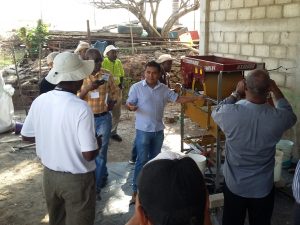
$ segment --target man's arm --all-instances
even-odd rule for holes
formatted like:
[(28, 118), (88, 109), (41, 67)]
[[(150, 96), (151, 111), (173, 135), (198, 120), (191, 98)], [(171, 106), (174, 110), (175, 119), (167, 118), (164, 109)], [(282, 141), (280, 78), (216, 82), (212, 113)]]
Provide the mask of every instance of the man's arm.
[(84, 99), (89, 92), (96, 89), (100, 86), (104, 84), (104, 82), (92, 81), (94, 82), (92, 82), (89, 84), (85, 86), (83, 85), (79, 93), (79, 97), (80, 99)]
[(271, 80), (270, 83), (270, 90), (273, 94), (275, 102), (276, 105), (276, 103), (279, 99), (284, 98), (284, 95), (283, 94), (276, 84), (274, 80)]
[(195, 102), (193, 101), (202, 100), (206, 98), (202, 95), (198, 95), (200, 96), (179, 96), (176, 101), (178, 103), (182, 103), (180, 104), (186, 103)]
[(127, 104), (126, 102), (126, 108), (130, 111), (135, 111), (139, 108), (137, 106), (133, 104), (128, 102)]
[(100, 135), (96, 137), (98, 146), (98, 149), (91, 151), (86, 152), (82, 152), (82, 156), (88, 161), (91, 161), (95, 159), (99, 153), (99, 151), (102, 145), (102, 135)]

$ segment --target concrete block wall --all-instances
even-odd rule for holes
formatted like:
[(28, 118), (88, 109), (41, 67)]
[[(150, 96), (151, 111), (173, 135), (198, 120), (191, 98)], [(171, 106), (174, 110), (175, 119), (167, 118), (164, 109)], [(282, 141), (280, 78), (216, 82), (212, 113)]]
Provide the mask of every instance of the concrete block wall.
[[(280, 68), (269, 72), (271, 76), (281, 88), (288, 99), (293, 105), (300, 121), (300, 91), (300, 50), (299, 46), (300, 40), (300, 0), (210, 0), (208, 9), (208, 44), (208, 54), (260, 62), (265, 62), (268, 70)], [(300, 136), (300, 122), (293, 130), (288, 132), (288, 138), (297, 142), (297, 149), (300, 149), (300, 139), (297, 141), (297, 136)], [(298, 150), (298, 158), (300, 155), (300, 150)]]

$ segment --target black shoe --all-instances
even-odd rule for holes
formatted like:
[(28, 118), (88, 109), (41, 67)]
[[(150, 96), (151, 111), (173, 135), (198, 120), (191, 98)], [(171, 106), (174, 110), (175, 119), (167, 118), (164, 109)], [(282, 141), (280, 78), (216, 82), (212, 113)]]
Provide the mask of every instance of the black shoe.
[(100, 191), (96, 191), (96, 201), (100, 201), (102, 199), (100, 193)]
[(115, 135), (111, 135), (111, 138), (116, 141), (121, 142), (122, 142), (122, 138), (117, 134), (113, 134)]
[(107, 184), (108, 177), (107, 179), (107, 177), (103, 177), (102, 180), (101, 188), (104, 188)]

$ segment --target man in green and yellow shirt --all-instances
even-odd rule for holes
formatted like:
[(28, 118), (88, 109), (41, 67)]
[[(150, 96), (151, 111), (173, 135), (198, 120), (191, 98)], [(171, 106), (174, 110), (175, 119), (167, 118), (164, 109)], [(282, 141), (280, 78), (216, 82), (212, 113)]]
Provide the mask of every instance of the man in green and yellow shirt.
[(102, 63), (102, 68), (108, 70), (113, 76), (115, 83), (119, 88), (119, 93), (117, 102), (114, 106), (113, 110), (112, 111), (112, 123), (111, 138), (121, 143), (122, 139), (117, 133), (117, 129), (121, 114), (122, 94), (123, 85), (124, 71), (122, 63), (117, 57), (117, 48), (113, 45), (108, 45), (105, 50), (103, 54), (104, 55), (104, 59)]

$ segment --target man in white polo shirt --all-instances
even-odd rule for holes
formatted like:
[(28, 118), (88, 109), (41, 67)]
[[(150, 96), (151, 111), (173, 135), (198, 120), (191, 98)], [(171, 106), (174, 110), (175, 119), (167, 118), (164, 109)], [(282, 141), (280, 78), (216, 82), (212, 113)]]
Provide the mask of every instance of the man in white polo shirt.
[(94, 62), (89, 60), (85, 61), (79, 59), (78, 55), (69, 52), (65, 52), (57, 55), (54, 61), (54, 65), (47, 76), (51, 83), (58, 84), (54, 90), (39, 96), (32, 104), (23, 126), (21, 133), (24, 141), (36, 142), (36, 152), (41, 161), (44, 166), (43, 181), (43, 187), (49, 214), (49, 224), (84, 225), (90, 225), (94, 224), (95, 212), (95, 180), (94, 171), (96, 166), (94, 160), (98, 153), (98, 145), (95, 137), (94, 120), (93, 114), (87, 103), (76, 96), (77, 91), (80, 89), (84, 78), (92, 72), (94, 68)]

